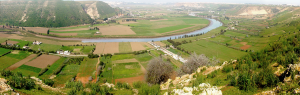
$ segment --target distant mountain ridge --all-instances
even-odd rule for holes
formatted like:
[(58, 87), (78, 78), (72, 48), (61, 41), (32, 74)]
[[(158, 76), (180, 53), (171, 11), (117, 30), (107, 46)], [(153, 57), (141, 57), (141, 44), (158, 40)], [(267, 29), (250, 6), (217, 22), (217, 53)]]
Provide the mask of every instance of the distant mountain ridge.
[[(0, 24), (4, 24), (8, 23), (10, 25), (20, 26), (35, 27), (61, 27), (75, 25), (92, 23), (94, 19), (102, 19), (114, 16), (114, 15), (118, 14), (118, 9), (115, 9), (111, 7), (107, 4), (101, 1), (88, 1), (95, 5), (91, 7), (86, 4), (79, 2), (73, 1), (51, 0), (11, 0), (9, 1), (0, 1)], [(91, 11), (90, 13), (88, 12)]]

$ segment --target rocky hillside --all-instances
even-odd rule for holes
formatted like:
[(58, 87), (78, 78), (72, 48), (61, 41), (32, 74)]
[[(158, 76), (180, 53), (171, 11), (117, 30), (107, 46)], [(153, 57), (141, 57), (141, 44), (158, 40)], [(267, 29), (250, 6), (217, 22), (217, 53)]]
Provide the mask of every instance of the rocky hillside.
[[(100, 18), (104, 18), (113, 16), (118, 13), (111, 7), (105, 3), (103, 2), (94, 2), (88, 6), (79, 2), (72, 1), (52, 0), (29, 0), (31, 1), (25, 0), (13, 0), (9, 1), (0, 1), (0, 10), (1, 8), (0, 15), (0, 24), (5, 24), (7, 23), (11, 25), (20, 26), (34, 27), (38, 26), (43, 27), (59, 27), (75, 25), (91, 23), (95, 17)], [(97, 12), (92, 11), (97, 9)]]

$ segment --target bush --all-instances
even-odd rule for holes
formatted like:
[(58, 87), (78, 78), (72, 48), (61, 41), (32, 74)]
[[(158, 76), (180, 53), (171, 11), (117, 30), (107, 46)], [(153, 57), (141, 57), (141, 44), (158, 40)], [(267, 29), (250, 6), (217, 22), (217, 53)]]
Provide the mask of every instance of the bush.
[(170, 78), (172, 73), (173, 73), (173, 69), (172, 65), (168, 62), (162, 61), (164, 60), (160, 57), (155, 57), (157, 58), (154, 58), (150, 60), (148, 65), (147, 67), (147, 71), (148, 73), (146, 75), (146, 82), (150, 83), (151, 84), (158, 84), (164, 82)]
[(43, 81), (46, 85), (53, 86), (54, 85), (54, 81), (50, 79), (44, 79)]
[(131, 89), (131, 88), (128, 83), (123, 83), (117, 82), (116, 87), (116, 88), (121, 89), (122, 88), (127, 89)]
[(207, 58), (204, 54), (200, 55), (198, 55), (195, 53), (193, 53), (185, 64), (184, 63), (182, 67), (181, 68), (181, 72), (182, 70), (183, 74), (190, 74), (196, 71), (199, 67), (204, 66), (210, 65), (208, 64), (215, 65), (211, 63), (209, 59), (210, 58)]
[(45, 73), (48, 69), (48, 67), (43, 69), (39, 72), (38, 76), (40, 76)]
[(92, 54), (88, 54), (88, 57), (91, 58), (98, 58), (99, 56), (99, 55), (91, 53)]
[(149, 86), (147, 85), (142, 85), (138, 92), (140, 92), (137, 94), (142, 95), (159, 95), (160, 91), (160, 86), (156, 84), (156, 85)]
[(136, 82), (133, 82), (132, 86), (133, 84), (133, 88), (141, 88), (142, 85), (146, 85), (142, 82), (140, 81)]
[(222, 71), (226, 73), (233, 71), (233, 69), (234, 69), (232, 65), (227, 65), (223, 67)]

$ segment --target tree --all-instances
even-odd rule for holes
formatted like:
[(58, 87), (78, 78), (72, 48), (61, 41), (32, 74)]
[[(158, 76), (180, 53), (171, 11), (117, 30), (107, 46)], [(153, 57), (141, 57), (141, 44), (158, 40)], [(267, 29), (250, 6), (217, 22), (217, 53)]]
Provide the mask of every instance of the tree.
[(49, 28), (47, 31), (47, 34), (49, 34)]
[(157, 84), (167, 81), (171, 76), (173, 72), (173, 68), (171, 64), (169, 62), (163, 61), (164, 60), (160, 57), (156, 57), (149, 61), (148, 68), (147, 66), (146, 82), (150, 83), (151, 84)]
[(200, 67), (202, 66), (213, 65), (215, 64), (215, 62), (211, 62), (209, 58), (207, 58), (204, 54), (198, 55), (195, 53), (193, 53), (189, 58), (185, 64), (183, 64), (183, 65), (180, 70), (182, 70), (179, 73), (179, 75), (186, 74), (190, 74), (194, 72)]

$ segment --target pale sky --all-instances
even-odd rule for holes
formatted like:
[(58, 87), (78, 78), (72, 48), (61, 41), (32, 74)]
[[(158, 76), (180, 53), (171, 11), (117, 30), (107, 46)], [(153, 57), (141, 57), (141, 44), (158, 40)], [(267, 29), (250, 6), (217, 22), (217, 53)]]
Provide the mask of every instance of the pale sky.
[[(300, 0), (99, 0), (102, 1), (118, 1), (133, 2), (137, 2), (154, 3), (159, 2), (163, 3), (170, 2), (207, 2), (224, 3), (251, 3), (268, 4), (287, 4), (300, 5)], [(85, 1), (83, 0), (75, 0), (78, 1)]]

